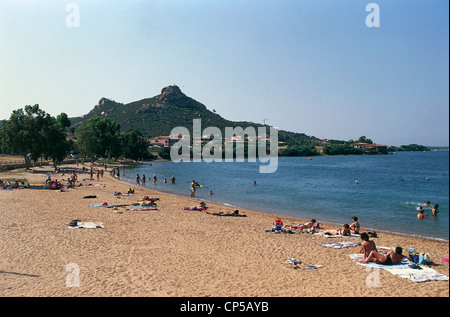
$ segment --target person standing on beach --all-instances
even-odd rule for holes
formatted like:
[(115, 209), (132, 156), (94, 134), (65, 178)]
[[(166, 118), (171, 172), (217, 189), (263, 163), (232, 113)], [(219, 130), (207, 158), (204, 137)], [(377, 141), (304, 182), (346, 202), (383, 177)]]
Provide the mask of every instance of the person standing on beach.
[(143, 174), (142, 179), (142, 185), (145, 186), (146, 181), (146, 177), (145, 174)]
[(140, 178), (139, 174), (137, 174), (136, 179), (136, 183), (139, 187), (140, 185)]

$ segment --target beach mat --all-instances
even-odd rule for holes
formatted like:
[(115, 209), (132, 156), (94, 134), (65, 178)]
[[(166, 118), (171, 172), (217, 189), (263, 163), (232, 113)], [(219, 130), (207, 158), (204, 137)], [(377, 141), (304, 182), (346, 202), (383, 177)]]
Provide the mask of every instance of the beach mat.
[(392, 265), (384, 265), (378, 264), (373, 262), (365, 264), (357, 262), (355, 261), (363, 258), (363, 254), (351, 254), (347, 256), (359, 265), (374, 269), (382, 269), (386, 270), (392, 274), (403, 278), (412, 280), (414, 282), (419, 283), (431, 281), (447, 281), (449, 280), (448, 276), (439, 273), (431, 268), (420, 266), (419, 265), (420, 269), (415, 269), (411, 266), (418, 267), (406, 257), (404, 257), (401, 263)]
[(89, 229), (104, 228), (104, 226), (102, 222), (84, 222), (78, 221), (77, 223), (76, 221), (76, 225), (69, 225), (68, 228), (71, 229), (78, 229), (80, 228)]
[(350, 241), (343, 241), (341, 242), (333, 242), (322, 244), (319, 246), (336, 249), (341, 249), (351, 247), (359, 246), (362, 244)]

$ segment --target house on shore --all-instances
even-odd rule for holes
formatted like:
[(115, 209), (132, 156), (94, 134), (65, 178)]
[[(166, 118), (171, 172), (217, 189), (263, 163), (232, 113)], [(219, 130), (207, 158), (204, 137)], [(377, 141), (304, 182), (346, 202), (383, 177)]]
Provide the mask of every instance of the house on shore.
[(364, 152), (371, 153), (387, 153), (387, 147), (386, 145), (378, 144), (373, 143), (375, 144), (360, 142), (356, 142), (358, 143), (352, 143), (351, 146), (353, 146), (355, 148), (363, 150)]

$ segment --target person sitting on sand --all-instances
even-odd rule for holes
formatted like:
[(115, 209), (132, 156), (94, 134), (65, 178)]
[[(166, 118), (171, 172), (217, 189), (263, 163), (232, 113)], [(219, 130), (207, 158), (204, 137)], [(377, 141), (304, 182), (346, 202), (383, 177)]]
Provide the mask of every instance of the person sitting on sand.
[(353, 223), (349, 226), (351, 233), (355, 234), (359, 234), (360, 228), (360, 224), (358, 222), (358, 217), (354, 216), (353, 218), (352, 216)]
[(279, 218), (277, 218), (273, 224), (273, 229), (279, 231), (282, 229), (283, 225), (283, 221)]
[(357, 262), (361, 263), (365, 263), (374, 262), (378, 264), (385, 265), (389, 265), (398, 264), (402, 262), (403, 257), (402, 252), (402, 248), (400, 247), (396, 247), (395, 252), (393, 251), (389, 252), (388, 254), (384, 255), (379, 254), (377, 251), (371, 251), (369, 255), (366, 259), (361, 260), (357, 260)]
[(371, 251), (376, 251), (378, 252), (374, 241), (369, 240), (369, 236), (366, 232), (362, 232), (361, 235), (362, 245), (358, 253), (362, 253), (364, 254), (364, 258), (367, 258), (369, 255)]
[(424, 213), (423, 209), (420, 209), (417, 215), (417, 218), (420, 219), (428, 218), (428, 216), (426, 215), (424, 215)]
[(334, 235), (349, 236), (351, 234), (350, 229), (348, 224), (344, 224), (343, 227), (343, 229), (331, 230), (325, 231), (325, 234), (328, 235)]

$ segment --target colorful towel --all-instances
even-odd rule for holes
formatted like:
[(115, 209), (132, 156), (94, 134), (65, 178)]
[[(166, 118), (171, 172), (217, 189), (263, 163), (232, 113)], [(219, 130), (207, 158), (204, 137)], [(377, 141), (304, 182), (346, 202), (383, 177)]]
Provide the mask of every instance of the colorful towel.
[(321, 268), (325, 266), (323, 265), (307, 265), (307, 270), (311, 270)]
[(390, 265), (384, 265), (378, 264), (373, 262), (365, 264), (357, 262), (356, 260), (364, 258), (362, 254), (350, 254), (349, 257), (359, 265), (375, 269), (384, 269), (394, 275), (404, 278), (409, 279), (417, 283), (425, 282), (430, 281), (447, 281), (449, 280), (448, 276), (439, 273), (433, 269), (427, 267), (421, 266), (421, 269), (417, 269), (412, 268), (414, 264), (405, 256), (400, 264)]
[(337, 249), (341, 249), (345, 248), (358, 246), (362, 244), (350, 241), (343, 241), (341, 242), (333, 242), (322, 244), (321, 245), (321, 246), (329, 248)]

